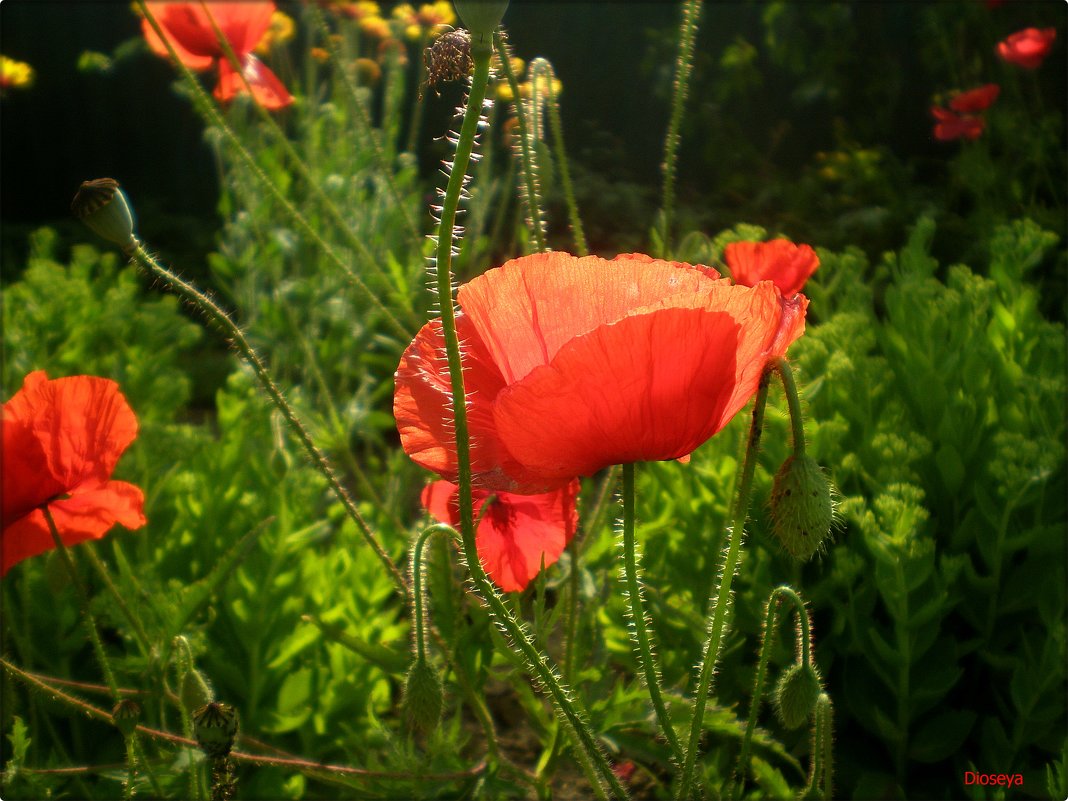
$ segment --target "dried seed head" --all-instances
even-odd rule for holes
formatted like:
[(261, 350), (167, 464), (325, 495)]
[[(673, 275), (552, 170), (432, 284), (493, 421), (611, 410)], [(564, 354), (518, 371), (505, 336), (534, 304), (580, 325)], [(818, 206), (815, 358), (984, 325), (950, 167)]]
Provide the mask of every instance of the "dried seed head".
[(404, 718), (410, 731), (424, 735), (431, 733), (438, 725), (442, 713), (444, 693), (440, 678), (435, 670), (423, 659), (417, 659), (411, 666), (407, 674), (402, 705)]
[(83, 182), (72, 201), (71, 208), (74, 215), (105, 240), (117, 245), (125, 250), (135, 245), (133, 234), (133, 218), (124, 194), (115, 180), (110, 178), (102, 178)]
[(238, 730), (238, 716), (236, 710), (227, 704), (211, 702), (198, 709), (193, 715), (194, 733), (198, 743), (207, 756), (216, 759), (227, 757), (232, 749)]
[(829, 537), (834, 519), (834, 508), (831, 485), (825, 473), (816, 461), (806, 454), (788, 456), (774, 478), (770, 501), (772, 529), (779, 541), (793, 557), (805, 562), (821, 548)]
[(794, 729), (804, 724), (812, 714), (821, 691), (820, 679), (814, 666), (795, 663), (783, 673), (777, 684), (774, 695), (774, 704), (779, 718), (787, 728)]
[(125, 698), (116, 703), (112, 710), (112, 716), (115, 724), (126, 738), (131, 736), (135, 730), (139, 719), (143, 711), (141, 705), (135, 700), (129, 698)]
[(427, 85), (436, 91), (437, 84), (465, 78), (472, 72), (474, 66), (471, 54), (471, 38), (466, 30), (460, 29), (447, 32), (435, 40), (424, 52), (424, 58), (427, 69)]

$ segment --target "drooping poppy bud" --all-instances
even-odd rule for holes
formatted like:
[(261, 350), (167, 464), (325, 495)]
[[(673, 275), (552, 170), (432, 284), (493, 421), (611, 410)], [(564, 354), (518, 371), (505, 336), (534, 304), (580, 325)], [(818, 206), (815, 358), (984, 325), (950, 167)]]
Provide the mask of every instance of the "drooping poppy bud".
[(440, 678), (435, 670), (423, 659), (418, 659), (411, 665), (406, 678), (402, 705), (405, 722), (410, 731), (425, 735), (431, 733), (437, 726), (442, 713), (444, 693)]
[(111, 178), (102, 178), (83, 182), (72, 201), (71, 209), (75, 216), (101, 237), (125, 250), (132, 248), (136, 244), (133, 234), (133, 218), (125, 197), (117, 181)]
[(179, 691), (182, 707), (191, 713), (214, 701), (214, 693), (207, 679), (195, 667), (191, 666), (183, 675)]
[(235, 708), (223, 703), (211, 702), (199, 709), (193, 714), (194, 732), (196, 740), (207, 756), (214, 759), (226, 758), (232, 749), (238, 730), (238, 716)]
[(818, 673), (811, 664), (795, 663), (783, 673), (778, 682), (774, 694), (774, 703), (777, 714), (784, 726), (793, 730), (804, 724), (815, 708), (821, 689)]
[(823, 470), (813, 458), (804, 453), (788, 457), (774, 477), (770, 501), (772, 529), (779, 541), (794, 558), (804, 562), (815, 554), (829, 537), (834, 517), (834, 509), (831, 485)]

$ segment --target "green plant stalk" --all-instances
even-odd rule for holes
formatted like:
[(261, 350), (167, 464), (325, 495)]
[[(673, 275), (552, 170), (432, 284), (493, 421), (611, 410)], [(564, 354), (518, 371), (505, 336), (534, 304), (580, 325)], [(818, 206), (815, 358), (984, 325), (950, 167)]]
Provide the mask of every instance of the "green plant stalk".
[(813, 732), (812, 755), (812, 764), (808, 784), (801, 794), (800, 798), (833, 799), (833, 706), (829, 696), (822, 692), (817, 701)]
[(516, 112), (523, 178), (523, 191), (529, 217), (529, 225), (536, 252), (546, 251), (542, 213), (540, 207), (540, 198), (537, 192), (537, 182), (531, 145), (530, 129), (522, 103), (517, 79), (511, 68), (510, 57), (507, 46), (499, 32), (495, 32), (493, 39), (499, 61), (511, 89)]
[(720, 571), (718, 592), (712, 601), (703, 656), (699, 674), (687, 744), (676, 796), (679, 801), (685, 801), (691, 797), (703, 719), (715, 666), (726, 628), (730, 602), (732, 582), (740, 561), (745, 524), (761, 435), (770, 379), (770, 369), (766, 368), (761, 378), (754, 405), (750, 430), (731, 515), (732, 525), (728, 535), (728, 545)]
[(412, 552), (411, 567), (411, 579), (414, 602), (413, 606), (414, 624), (413, 628), (416, 651), (416, 661), (426, 661), (426, 634), (425, 630), (426, 610), (426, 599), (423, 585), (424, 571), (423, 567), (422, 554), (425, 543), (429, 536), (435, 533), (440, 533), (452, 536), (454, 532), (451, 526), (444, 524), (434, 524), (423, 530), (418, 537)]
[(476, 546), (471, 478), (470, 446), (462, 361), (453, 300), (451, 262), (455, 222), (465, 175), (469, 165), (487, 88), (491, 52), (489, 48), (473, 46), (472, 52), (475, 68), (449, 180), (443, 200), (436, 246), (436, 286), (449, 369), (456, 443), (461, 542), (464, 555), (476, 589), (488, 606), (492, 617), (507, 633), (522, 654), (532, 674), (550, 694), (559, 713), (570, 728), (576, 744), (575, 752), (599, 798), (606, 796), (600, 780), (606, 782), (616, 796), (624, 799), (627, 795), (579, 713), (568, 689), (562, 685), (549, 661), (532, 643), (527, 633), (499, 596), (481, 565)]
[(694, 48), (702, 4), (701, 0), (686, 0), (683, 7), (671, 111), (665, 140), (663, 166), (662, 210), (663, 240), (664, 254), (658, 254), (667, 257), (671, 254), (671, 227), (675, 201), (675, 182), (677, 155), (680, 139), (680, 130), (684, 107), (688, 93)]
[[(40, 507), (56, 548), (78, 596), (92, 645), (114, 703), (120, 703), (122, 696), (117, 681), (99, 636), (96, 620), (91, 610), (88, 592), (82, 583), (70, 554), (58, 531), (46, 502)], [(124, 785), (123, 795), (125, 799), (133, 799), (136, 768), (133, 746), (135, 735), (124, 736), (126, 748), (127, 772), (127, 780)]]
[[(343, 235), (347, 243), (378, 276), (388, 284), (394, 282), (380, 265), (380, 260), (375, 257), (346, 221), (333, 201), (322, 189), (319, 181), (315, 179), (307, 165), (293, 147), (288, 138), (275, 121), (269, 111), (257, 102), (252, 102), (261, 121), (271, 132), (275, 139), (282, 147), (285, 154), (308, 188), (320, 203), (336, 227)], [(199, 1), (210, 21), (217, 40), (231, 66), (240, 77), (249, 95), (253, 97), (252, 87), (246, 77), (242, 66), (227, 38), (219, 28), (210, 11), (210, 4), (204, 0)], [(406, 212), (405, 207), (398, 197), (394, 197), (396, 207)], [(397, 290), (403, 292), (405, 287), (393, 286)]]
[(181, 62), (168, 38), (144, 0), (135, 0), (144, 16), (166, 47), (171, 57), (192, 90), (195, 105), (208, 122), (220, 130), (251, 174), (283, 210), (288, 218), (317, 245), (330, 262), (342, 271), (353, 285), (357, 287), (381, 314), (403, 341), (409, 341), (412, 334), (396, 317), (350, 266), (346, 264), (298, 210), (292, 204), (258, 165), (251, 154), (218, 112), (191, 71)]
[[(412, 106), (409, 118), (410, 126), (406, 143), (405, 150), (414, 154), (421, 126), (424, 105), (423, 101), (424, 97), (421, 89), (427, 80), (427, 70), (425, 58), (421, 56), (418, 60), (417, 77), (417, 86), (421, 88), (414, 93)], [(421, 35), (417, 51), (420, 55), (424, 53), (430, 41), (430, 34), (429, 30), (424, 30)]]
[(635, 466), (633, 462), (622, 465), (623, 487), (623, 539), (624, 569), (627, 591), (627, 598), (638, 660), (661, 731), (670, 746), (675, 764), (682, 764), (682, 749), (661, 693), (659, 668), (653, 653), (636, 560), (635, 528), (636, 518)]
[(798, 390), (792, 369), (785, 358), (779, 356), (772, 365), (780, 377), (788, 404), (791, 421), (792, 443), (795, 456), (800, 457), (804, 455), (806, 446), (803, 425), (803, 417)]
[(259, 383), (299, 441), (317, 469), (326, 479), (333, 493), (389, 574), (406, 601), (411, 601), (410, 591), (400, 571), (378, 541), (370, 527), (360, 514), (354, 502), (340, 482), (321, 451), (314, 443), (306, 428), (275, 384), (262, 360), (230, 317), (206, 295), (159, 264), (138, 242), (130, 253), (132, 259), (186, 301), (192, 304), (209, 321), (221, 329), (242, 358), (253, 370)]
[(549, 62), (543, 59), (538, 59), (533, 64), (535, 75), (535, 86), (538, 82), (537, 77), (539, 72), (545, 74), (549, 127), (552, 138), (552, 145), (568, 210), (569, 223), (574, 238), (577, 256), (583, 257), (589, 253), (582, 222), (573, 189), (563, 136), (563, 130), (558, 103), (553, 85), (555, 74)]
[(92, 567), (99, 577), (124, 616), (133, 628), (142, 655), (148, 656), (151, 650), (150, 640), (139, 617), (132, 610), (116, 587), (106, 567), (95, 552), (91, 545), (83, 549)]
[(761, 640), (761, 645), (748, 718), (745, 732), (733, 775), (724, 796), (729, 799), (737, 798), (737, 791), (743, 790), (748, 771), (748, 756), (763, 696), (770, 651), (775, 641), (782, 599), (788, 600), (793, 604), (801, 625), (801, 640), (802, 664), (810, 664), (810, 623), (804, 603), (796, 591), (786, 585), (773, 589), (766, 606), (766, 614)]

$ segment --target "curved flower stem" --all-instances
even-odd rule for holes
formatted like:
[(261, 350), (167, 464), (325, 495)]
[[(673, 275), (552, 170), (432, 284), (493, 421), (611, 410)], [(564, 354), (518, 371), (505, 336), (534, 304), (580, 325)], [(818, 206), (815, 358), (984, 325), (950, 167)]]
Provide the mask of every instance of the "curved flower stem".
[(423, 530), (417, 539), (412, 552), (411, 567), (411, 576), (412, 590), (414, 598), (413, 611), (415, 622), (413, 629), (415, 641), (417, 661), (426, 661), (426, 635), (425, 631), (426, 609), (426, 600), (423, 585), (424, 574), (422, 558), (422, 554), (425, 543), (429, 536), (435, 533), (441, 533), (451, 536), (455, 534), (451, 526), (444, 524), (434, 524)]
[(544, 81), (550, 132), (553, 139), (553, 148), (568, 211), (570, 225), (574, 237), (577, 255), (581, 257), (589, 253), (582, 222), (575, 199), (563, 137), (563, 130), (558, 103), (553, 85), (555, 74), (550, 62), (541, 58), (533, 60), (531, 67), (535, 87), (539, 86), (539, 75), (545, 75)]
[(511, 67), (510, 54), (503, 38), (499, 32), (494, 34), (493, 39), (501, 66), (511, 89), (516, 112), (520, 153), (523, 171), (523, 189), (528, 211), (530, 230), (536, 253), (546, 250), (542, 216), (530, 136), (531, 130), (522, 101), (517, 79)]
[(646, 686), (662, 732), (670, 747), (677, 765), (682, 763), (682, 749), (661, 693), (660, 684), (660, 672), (653, 653), (636, 561), (635, 528), (635, 467), (634, 462), (622, 465), (623, 485), (623, 535), (624, 569), (633, 638), (637, 647), (636, 651)]
[(536, 647), (525, 629), (507, 607), (487, 576), (478, 555), (475, 536), (470, 449), (463, 370), (451, 284), (452, 275), (451, 266), (455, 219), (481, 116), (488, 84), (491, 50), (488, 42), (472, 41), (472, 52), (475, 68), (449, 180), (442, 203), (436, 250), (436, 285), (449, 371), (456, 444), (461, 543), (464, 555), (476, 589), (489, 608), (492, 618), (511, 638), (536, 680), (550, 695), (559, 714), (571, 731), (576, 747), (575, 752), (598, 796), (605, 797), (602, 782), (606, 783), (616, 796), (624, 799), (627, 795), (579, 711), (577, 702), (557, 677), (556, 669)]
[(780, 357), (775, 360), (772, 365), (780, 377), (787, 400), (791, 421), (793, 448), (795, 455), (799, 457), (805, 455), (805, 438), (803, 426), (803, 416), (801, 408), (799, 394), (791, 367), (785, 358)]
[(816, 704), (813, 733), (811, 774), (807, 785), (800, 795), (801, 798), (833, 799), (833, 706), (829, 695), (821, 693)]
[(713, 674), (726, 628), (730, 604), (732, 582), (739, 563), (751, 488), (756, 465), (759, 441), (761, 436), (771, 371), (767, 367), (761, 378), (754, 405), (750, 430), (739, 482), (731, 513), (732, 524), (728, 536), (728, 545), (720, 571), (718, 591), (713, 599), (708, 622), (708, 637), (705, 644), (682, 769), (676, 793), (676, 800), (687, 801), (693, 792), (695, 770), (701, 732)]
[(773, 590), (766, 605), (766, 613), (756, 674), (746, 728), (733, 776), (724, 795), (726, 799), (734, 799), (743, 788), (748, 770), (748, 756), (763, 696), (770, 651), (774, 644), (780, 615), (781, 602), (788, 599), (793, 605), (801, 625), (800, 638), (803, 664), (810, 664), (810, 621), (803, 601), (795, 590), (788, 586), (784, 585)]
[[(144, 0), (136, 0), (138, 7), (166, 47), (172, 59), (191, 88), (195, 105), (208, 122), (219, 129), (252, 175), (282, 209), (290, 220), (295, 225), (316, 244), (330, 262), (343, 271), (351, 283), (360, 290), (400, 337), (405, 342), (413, 335), (360, 277), (352, 267), (344, 262), (341, 258), (285, 196), (256, 162), (254, 158), (218, 112), (194, 75), (179, 59), (167, 35), (153, 15)], [(371, 264), (377, 263), (371, 258)]]
[(299, 441), (317, 469), (326, 479), (333, 493), (389, 574), (406, 601), (411, 601), (410, 590), (397, 567), (378, 541), (370, 527), (360, 514), (353, 500), (338, 479), (325, 456), (314, 443), (309, 433), (275, 384), (262, 360), (249, 343), (241, 330), (226, 313), (206, 295), (159, 264), (138, 241), (129, 253), (132, 259), (201, 312), (207, 320), (220, 328), (245, 362), (252, 368), (259, 383)]
[(680, 141), (680, 130), (683, 112), (688, 92), (694, 48), (702, 4), (701, 0), (686, 0), (683, 7), (671, 111), (665, 142), (664, 157), (662, 165), (664, 179), (662, 191), (661, 223), (663, 227), (662, 238), (664, 253), (658, 255), (668, 258), (671, 254), (671, 228), (675, 198), (675, 182), (677, 153)]

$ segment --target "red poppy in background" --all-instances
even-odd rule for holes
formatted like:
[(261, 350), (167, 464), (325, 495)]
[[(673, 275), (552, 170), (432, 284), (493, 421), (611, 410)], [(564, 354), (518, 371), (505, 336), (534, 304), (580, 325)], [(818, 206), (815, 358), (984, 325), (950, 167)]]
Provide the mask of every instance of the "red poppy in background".
[(1000, 87), (996, 84), (987, 84), (968, 91), (959, 93), (950, 100), (949, 107), (953, 111), (964, 114), (981, 112), (989, 108), (997, 98), (1000, 92)]
[(46, 504), (65, 545), (103, 537), (116, 522), (132, 530), (145, 525), (143, 492), (134, 485), (109, 479), (117, 461), (137, 435), (138, 421), (114, 381), (85, 375), (49, 380), (43, 370), (27, 374), (22, 388), (3, 406), (2, 503), (2, 573), (18, 562), (54, 548), (54, 541), (41, 508)]
[(997, 53), (1002, 60), (1025, 69), (1037, 69), (1049, 53), (1056, 36), (1056, 30), (1052, 28), (1039, 29), (1035, 28), (1027, 28), (1011, 35), (997, 45)]
[[(225, 102), (246, 91), (242, 76), (235, 72), (218, 40), (212, 24), (213, 19), (243, 66), (243, 75), (251, 87), (255, 101), (267, 109), (282, 108), (292, 103), (293, 99), (276, 75), (251, 53), (270, 26), (271, 17), (276, 9), (274, 2), (213, 2), (203, 5), (198, 2), (182, 3), (148, 2), (148, 8), (164, 30), (180, 61), (192, 70), (206, 70), (218, 65), (219, 78), (214, 94), (219, 101)], [(153, 52), (165, 57), (169, 55), (166, 47), (146, 18), (141, 23), (144, 35)]]
[(791, 297), (801, 291), (805, 283), (819, 266), (819, 257), (809, 245), (798, 245), (782, 238), (766, 242), (745, 241), (728, 244), (725, 249), (724, 259), (736, 284), (752, 287), (764, 280), (770, 280), (777, 286), (785, 297)]
[[(786, 301), (770, 281), (751, 288), (735, 285), (710, 268), (657, 260), (640, 254), (622, 255), (611, 262), (597, 257), (577, 258), (565, 253), (542, 253), (509, 261), (459, 288), (457, 326), (463, 349), (474, 487), (530, 494), (564, 487), (576, 476), (589, 475), (611, 464), (683, 458), (725, 426), (754, 394), (767, 361), (780, 356), (803, 331), (807, 299), (801, 296)], [(437, 319), (424, 326), (402, 357), (396, 376), (394, 411), (404, 450), (419, 464), (454, 482), (458, 480), (451, 394), (441, 322)]]
[(982, 117), (959, 114), (950, 110), (935, 106), (931, 108), (931, 113), (937, 121), (934, 127), (934, 137), (941, 141), (950, 141), (962, 138), (973, 140), (979, 137), (985, 128), (985, 121)]
[[(495, 496), (483, 513), (476, 532), (476, 545), (479, 558), (491, 579), (504, 591), (523, 591), (536, 576), (543, 565), (547, 567), (555, 563), (574, 535), (578, 524), (576, 500), (580, 485), (579, 480), (573, 480), (563, 488), (545, 494), (521, 495), (505, 492), (492, 493), (478, 488), (473, 491), (474, 511), (476, 519), (488, 497)], [(421, 502), (434, 518), (455, 527), (460, 523), (457, 485), (447, 481), (437, 481), (424, 488)]]

